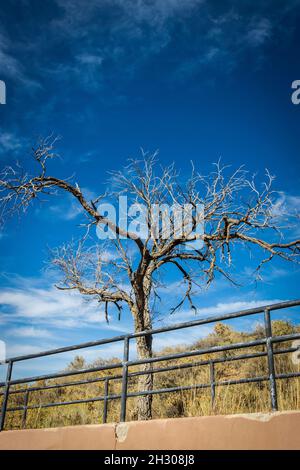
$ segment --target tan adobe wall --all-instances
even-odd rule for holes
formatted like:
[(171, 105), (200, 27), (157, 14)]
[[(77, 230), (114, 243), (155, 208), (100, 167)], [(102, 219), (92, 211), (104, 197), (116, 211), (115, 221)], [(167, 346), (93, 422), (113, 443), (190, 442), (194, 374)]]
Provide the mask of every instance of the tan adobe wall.
[(186, 418), (155, 420), (144, 422), (131, 422), (116, 424), (75, 426), (49, 429), (6, 431), (0, 433), (0, 449), (84, 449), (129, 450), (143, 449), (152, 450), (193, 449), (198, 450), (207, 449), (211, 450), (220, 449), (300, 449), (300, 412), (281, 412), (265, 414), (253, 414)]

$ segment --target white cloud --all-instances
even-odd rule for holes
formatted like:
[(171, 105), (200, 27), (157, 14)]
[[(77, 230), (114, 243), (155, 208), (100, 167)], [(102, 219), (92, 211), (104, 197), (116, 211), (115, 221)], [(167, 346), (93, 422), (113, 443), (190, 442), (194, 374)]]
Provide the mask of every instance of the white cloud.
[[(259, 279), (266, 283), (272, 283), (272, 281), (276, 281), (281, 280), (286, 277), (295, 274), (297, 271), (297, 265), (292, 265), (285, 267), (287, 268), (279, 267), (275, 266), (271, 264), (265, 266), (263, 271), (259, 272)], [(243, 271), (242, 275), (247, 279), (255, 279), (258, 273), (253, 269), (246, 267)]]
[[(83, 211), (82, 207), (78, 203), (71, 201), (69, 204), (65, 203), (58, 205), (53, 205), (49, 206), (49, 210), (56, 216), (61, 219), (67, 221), (72, 220), (76, 218), (81, 214), (83, 213)], [(72, 198), (69, 195), (68, 199)]]
[[(118, 85), (111, 88), (112, 78), (117, 77), (120, 84), (127, 79), (131, 79), (146, 61), (172, 45), (176, 39), (174, 25), (178, 25), (184, 50), (180, 51), (170, 73), (179, 79), (196, 74), (208, 65), (229, 73), (244, 56), (243, 51), (254, 49), (254, 60), (262, 58), (257, 53), (279, 30), (282, 17), (292, 12), (296, 5), (283, 8), (274, 8), (271, 4), (257, 8), (254, 13), (235, 0), (229, 7), (216, 8), (205, 0), (91, 0), (56, 0), (57, 8), (52, 18), (45, 26), (45, 34), (39, 35), (29, 46), (18, 43), (13, 49), (13, 40), (6, 37), (0, 37), (0, 61), (7, 75), (32, 85), (38, 85), (28, 77), (30, 71), (26, 70), (20, 53), (34, 52), (32, 64), (39, 75), (68, 83), (76, 81), (88, 91), (97, 91), (98, 98), (105, 100), (108, 89), (114, 93), (108, 93), (110, 103), (114, 98), (118, 102), (124, 102), (127, 98), (123, 90), (118, 89)], [(53, 58), (47, 51), (47, 47), (51, 50), (63, 41), (69, 56), (64, 60)], [(18, 59), (11, 53), (18, 50)], [(195, 17), (197, 21), (188, 24)]]
[[(76, 219), (80, 215), (84, 214), (84, 210), (78, 201), (73, 199), (75, 198), (71, 195), (67, 195), (65, 201), (60, 204), (53, 205), (49, 206), (49, 210), (56, 215), (61, 219), (68, 221)], [(94, 192), (87, 188), (81, 188), (82, 193), (87, 200), (88, 201), (96, 199), (97, 195)]]
[(300, 235), (300, 196), (290, 194), (283, 192), (278, 192), (278, 197), (275, 201), (272, 207), (272, 214), (276, 223), (282, 227), (282, 231), (286, 239), (297, 239)]
[(246, 40), (250, 45), (255, 47), (260, 46), (267, 40), (271, 37), (272, 31), (272, 27), (271, 23), (268, 19), (264, 18), (260, 18), (254, 21), (250, 24), (250, 28), (246, 35)]
[(22, 327), (18, 328), (12, 328), (5, 333), (9, 336), (25, 338), (49, 338), (53, 337), (53, 335), (49, 330), (32, 327)]
[[(85, 297), (75, 291), (62, 291), (53, 286), (54, 280), (50, 271), (47, 276), (39, 279), (8, 276), (4, 276), (16, 286), (0, 290), (0, 323), (6, 326), (6, 334), (10, 336), (39, 339), (45, 338), (61, 340), (63, 330), (75, 334), (83, 328), (90, 329), (94, 327), (99, 339), (102, 335), (112, 336), (115, 331), (118, 335), (132, 332), (131, 317), (125, 308), (120, 321), (114, 321), (117, 313), (114, 307), (109, 310), (109, 324), (105, 320), (104, 306), (93, 299)], [(128, 288), (125, 284), (122, 288)]]
[[(85, 2), (81, 0), (55, 0), (61, 10), (61, 14), (52, 21), (51, 25), (56, 36), (60, 35), (67, 40), (76, 38), (84, 43), (88, 35), (94, 36), (97, 29), (99, 30), (97, 41), (89, 42), (85, 50), (78, 44), (74, 52), (72, 61), (68, 64), (59, 65), (55, 67), (50, 66), (48, 73), (53, 73), (61, 79), (68, 80), (71, 76), (80, 82), (85, 88), (97, 90), (106, 86), (106, 78), (116, 73), (120, 79), (130, 78), (149, 56), (158, 53), (169, 44), (172, 38), (170, 20), (180, 20), (186, 16), (190, 15), (193, 9), (204, 4), (206, 0), (104, 0), (100, 2), (96, 0)], [(117, 96), (122, 102), (126, 98), (114, 90), (113, 96)], [(130, 53), (133, 48), (134, 54)]]
[(17, 318), (29, 319), (55, 327), (81, 327), (88, 324), (105, 323), (102, 306), (100, 309), (98, 303), (85, 301), (80, 294), (73, 292), (60, 291), (53, 287), (47, 288), (26, 288), (15, 288), (3, 289), (0, 293), (0, 302), (3, 306), (1, 315), (7, 320), (13, 321)]
[(228, 313), (235, 312), (242, 310), (250, 309), (279, 302), (283, 300), (275, 299), (260, 299), (262, 300), (243, 301), (221, 302), (216, 304), (215, 306), (199, 309), (199, 315), (203, 316), (206, 315), (220, 315)]
[(202, 317), (216, 316), (231, 313), (254, 308), (279, 302), (282, 302), (282, 300), (276, 299), (260, 299), (262, 300), (238, 301), (218, 302), (217, 304), (197, 309), (197, 313), (190, 309), (179, 311), (174, 314), (169, 316), (166, 320), (171, 320), (172, 323), (182, 322), (186, 321), (195, 320)]
[[(116, 335), (130, 333), (134, 329), (128, 312), (124, 312), (124, 318), (122, 322), (106, 324), (103, 307), (96, 302), (86, 302), (78, 292), (60, 291), (53, 287), (43, 287), (44, 280), (38, 280), (17, 278), (18, 287), (4, 288), (0, 293), (0, 322), (5, 321), (5, 335), (9, 340), (9, 347), (13, 348), (7, 352), (11, 356), (37, 352), (41, 350), (57, 347), (57, 340), (61, 343), (63, 332), (68, 332), (67, 344), (73, 342), (70, 337), (84, 328), (93, 328), (97, 331), (99, 336), (114, 336), (113, 332), (117, 332)], [(282, 300), (266, 298), (255, 300), (242, 300), (232, 299), (226, 302), (219, 302), (198, 309), (197, 314), (191, 309), (180, 311), (172, 315), (164, 315), (163, 321), (155, 322), (154, 328), (166, 325), (239, 311), (278, 302)], [(213, 325), (204, 325), (198, 328), (170, 332), (157, 335), (154, 340), (154, 350), (158, 350), (180, 344), (190, 344), (210, 333)], [(118, 343), (100, 348), (84, 351), (84, 357), (90, 361), (99, 357), (107, 358), (119, 355), (123, 346)], [(35, 340), (32, 345), (18, 344), (27, 339)], [(133, 340), (132, 345), (132, 354), (136, 354), (134, 344)], [(77, 342), (85, 341), (84, 337)], [(51, 340), (45, 344), (46, 339)], [(15, 345), (14, 339), (18, 341)], [(176, 283), (173, 289), (176, 290)]]
[(20, 60), (15, 57), (12, 52), (13, 48), (13, 43), (4, 33), (0, 31), (0, 52), (1, 74), (2, 76), (21, 82), (26, 86), (32, 88), (39, 88), (40, 84), (35, 80), (29, 77), (25, 71), (25, 67), (23, 65)]
[(109, 7), (115, 9), (115, 17), (128, 21), (134, 30), (138, 30), (138, 24), (145, 22), (156, 27), (163, 24), (166, 20), (176, 14), (179, 14), (185, 11), (189, 11), (195, 7), (204, 3), (205, 0), (171, 0), (104, 0), (100, 2), (97, 0), (91, 0), (87, 3), (82, 0), (56, 0), (57, 4), (62, 9), (63, 14), (60, 18), (53, 21), (54, 26), (58, 26), (66, 33), (76, 36), (82, 36), (82, 31), (77, 27), (84, 24), (87, 28), (90, 24), (90, 21), (98, 14), (103, 12), (105, 8)]
[(81, 64), (93, 66), (100, 66), (103, 62), (103, 58), (94, 54), (84, 53), (82, 54), (80, 54), (76, 57), (77, 59)]
[(12, 132), (9, 132), (0, 130), (0, 154), (2, 154), (6, 152), (14, 152), (18, 151), (22, 148), (24, 148), (24, 139), (19, 138), (17, 135)]
[(121, 358), (123, 357), (124, 345), (122, 341), (119, 342), (111, 343), (99, 348), (87, 349), (79, 351), (79, 354), (84, 357), (87, 362), (91, 362), (96, 360), (100, 358), (103, 359), (110, 359), (114, 357), (122, 359)]
[(0, 31), (0, 53), (1, 73), (10, 78), (23, 79), (22, 67), (19, 61), (10, 54), (9, 51), (11, 44), (7, 37)]
[[(33, 51), (36, 55), (34, 63), (35, 71), (48, 79), (67, 82), (66, 91), (70, 83), (78, 82), (80, 87), (88, 91), (96, 91), (98, 99), (122, 103), (128, 99), (121, 87), (124, 80), (131, 79), (145, 64), (149, 58), (154, 58), (162, 51), (171, 46), (176, 39), (174, 26), (178, 25), (184, 50), (180, 52), (170, 71), (174, 78), (180, 79), (197, 74), (207, 66), (230, 73), (243, 56), (245, 49), (255, 50), (254, 58), (261, 59), (256, 49), (260, 48), (276, 34), (282, 17), (293, 10), (293, 5), (289, 8), (271, 8), (271, 6), (257, 8), (256, 13), (246, 10), (235, 1), (228, 7), (216, 8), (205, 0), (91, 0), (56, 0), (56, 12), (45, 26), (46, 35), (40, 35), (29, 48), (18, 43), (18, 51)], [(0, 50), (5, 55), (4, 60), (13, 75), (23, 80), (28, 79), (25, 75), (25, 67), (11, 55), (11, 41), (6, 40)], [(68, 58), (60, 61), (45, 52), (49, 48), (57, 47), (62, 41), (68, 50)], [(112, 88), (112, 80), (118, 77), (118, 84)], [(192, 22), (197, 16), (197, 22)], [(45, 62), (44, 57), (50, 58)]]
[(300, 196), (296, 195), (291, 195), (282, 191), (278, 193), (278, 197), (273, 205), (272, 210), (274, 217), (284, 218), (286, 217), (298, 215), (300, 212)]
[(7, 357), (16, 357), (22, 355), (26, 355), (38, 353), (44, 350), (43, 346), (39, 346), (31, 344), (7, 344), (7, 348), (6, 353), (7, 353)]

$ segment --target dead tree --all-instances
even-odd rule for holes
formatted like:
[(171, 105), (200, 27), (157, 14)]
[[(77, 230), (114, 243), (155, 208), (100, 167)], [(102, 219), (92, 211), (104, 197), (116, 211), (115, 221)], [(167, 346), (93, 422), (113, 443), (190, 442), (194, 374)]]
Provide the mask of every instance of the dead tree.
[[(133, 316), (135, 333), (152, 329), (153, 303), (158, 296), (157, 289), (166, 270), (161, 268), (175, 267), (185, 284), (184, 294), (179, 303), (172, 308), (173, 313), (186, 302), (196, 311), (193, 299), (193, 287), (201, 284), (209, 285), (217, 273), (232, 282), (231, 259), (233, 247), (247, 246), (257, 260), (257, 272), (275, 257), (290, 261), (297, 261), (299, 257), (300, 240), (286, 240), (281, 229), (282, 214), (273, 209), (277, 194), (272, 189), (273, 177), (267, 171), (265, 184), (259, 190), (254, 179), (250, 179), (242, 166), (226, 177), (229, 170), (217, 163), (210, 175), (202, 176), (193, 167), (189, 179), (184, 183), (172, 165), (166, 168), (160, 168), (155, 155), (143, 155), (142, 161), (131, 161), (128, 167), (112, 174), (107, 194), (89, 201), (73, 178), (62, 179), (48, 174), (48, 162), (57, 156), (54, 149), (56, 139), (47, 138), (40, 141), (32, 153), (37, 164), (37, 172), (33, 175), (27, 173), (19, 166), (5, 168), (0, 176), (1, 219), (26, 210), (32, 202), (60, 192), (69, 194), (78, 202), (86, 219), (84, 237), (76, 244), (67, 244), (54, 252), (53, 263), (62, 271), (64, 276), (59, 288), (77, 290), (84, 296), (96, 300), (104, 305), (104, 313), (108, 321), (110, 308), (114, 308), (120, 314), (123, 306), (127, 306)], [(193, 214), (191, 226), (176, 237), (174, 220), (168, 227), (170, 233), (165, 237), (165, 227), (155, 225), (156, 237), (153, 236), (153, 206), (161, 205), (165, 208), (174, 205), (178, 207), (203, 205), (204, 211), (204, 231), (201, 236), (194, 234), (197, 221)], [(142, 204), (147, 213), (143, 236), (125, 227), (101, 212), (99, 205), (103, 197), (113, 203), (117, 202), (119, 196), (127, 194), (129, 204)], [(138, 358), (150, 358), (152, 354), (152, 336), (148, 335), (137, 338)], [(138, 419), (151, 419), (152, 394), (138, 398)], [(114, 237), (105, 241), (90, 242), (93, 225), (107, 228)], [(153, 386), (150, 365), (144, 365), (144, 371), (149, 372), (139, 377), (139, 390), (151, 391)], [(201, 247), (186, 244), (201, 239)]]

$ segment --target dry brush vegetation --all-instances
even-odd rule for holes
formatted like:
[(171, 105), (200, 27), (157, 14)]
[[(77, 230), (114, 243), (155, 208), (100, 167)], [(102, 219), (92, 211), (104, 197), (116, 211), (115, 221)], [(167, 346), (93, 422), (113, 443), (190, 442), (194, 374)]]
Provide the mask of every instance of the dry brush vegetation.
[[(214, 406), (212, 406), (210, 387), (155, 395), (153, 399), (153, 418), (165, 418), (270, 411), (270, 398), (268, 381), (257, 383), (217, 386)], [(56, 388), (40, 391), (31, 392), (28, 405), (36, 405), (36, 409), (28, 410), (26, 428), (38, 428), (82, 424), (102, 423), (103, 402), (94, 402), (83, 404), (64, 405), (59, 407), (41, 408), (41, 404), (84, 399), (103, 396), (104, 392), (104, 381), (81, 385)], [(209, 335), (190, 346), (179, 346), (159, 351), (159, 355), (240, 342), (245, 342), (264, 337), (264, 327), (256, 326), (252, 332), (239, 332), (224, 323), (218, 323)], [(215, 365), (215, 381), (219, 382), (268, 375), (267, 357), (259, 357), (253, 359), (230, 361)], [(200, 384), (209, 384), (209, 364), (190, 368), (186, 368), (154, 374), (154, 389)], [(300, 377), (296, 378), (277, 380), (279, 410), (293, 410), (300, 409)], [(161, 362), (155, 368), (171, 365), (182, 365), (196, 361), (205, 361), (221, 357), (226, 358), (263, 351), (265, 346), (225, 351), (221, 353), (207, 354), (193, 358), (189, 357)], [(102, 371), (33, 383), (30, 387), (58, 384), (89, 379), (90, 380), (122, 374), (120, 369)], [(295, 372), (300, 372), (300, 366), (292, 363), (291, 353), (275, 355), (276, 374)], [(67, 370), (78, 370), (89, 367), (94, 367), (120, 361), (113, 358), (109, 361), (98, 360), (87, 364), (81, 356), (76, 356), (73, 362), (68, 365)], [(277, 320), (272, 322), (274, 336), (300, 332), (300, 326), (296, 326), (286, 321)], [(119, 422), (120, 400), (109, 400), (107, 422)], [(6, 429), (18, 428), (22, 426), (22, 411), (7, 413)], [(129, 398), (127, 404), (127, 420), (137, 420), (137, 398)], [(24, 402), (24, 393), (10, 395), (9, 407), (22, 406)], [(121, 380), (109, 380), (109, 393), (112, 395), (121, 393)], [(131, 377), (128, 386), (128, 393), (138, 390), (138, 377)], [(276, 344), (274, 348), (289, 348), (291, 343)], [(129, 373), (137, 371), (137, 366), (130, 368)], [(24, 385), (19, 385), (14, 388), (24, 388)]]

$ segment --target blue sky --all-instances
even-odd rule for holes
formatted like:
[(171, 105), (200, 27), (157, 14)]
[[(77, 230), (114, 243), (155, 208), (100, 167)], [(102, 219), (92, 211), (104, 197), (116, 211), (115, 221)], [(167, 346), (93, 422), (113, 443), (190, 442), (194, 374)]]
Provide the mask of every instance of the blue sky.
[[(159, 150), (159, 160), (163, 165), (174, 161), (184, 174), (191, 160), (205, 173), (219, 157), (234, 167), (245, 164), (248, 170), (263, 175), (266, 166), (277, 177), (275, 184), (281, 204), (296, 209), (300, 201), (299, 180), (300, 176), (299, 141), (300, 107), (291, 103), (291, 83), (300, 77), (298, 54), (299, 39), (300, 1), (289, 1), (137, 0), (43, 0), (43, 8), (38, 0), (11, 0), (1, 4), (0, 23), (0, 79), (7, 83), (7, 105), (0, 105), (0, 162), (2, 167), (18, 159), (29, 162), (30, 149), (38, 136), (53, 133), (63, 136), (57, 147), (61, 157), (50, 170), (63, 178), (74, 174), (82, 186), (93, 195), (102, 192), (109, 170), (119, 169), (131, 157), (139, 157), (141, 148), (150, 151)], [(97, 304), (88, 304), (75, 294), (71, 296), (54, 289), (55, 275), (45, 269), (49, 249), (79, 235), (80, 211), (65, 197), (31, 209), (26, 216), (8, 223), (0, 232), (1, 294), (0, 326), (2, 339), (6, 341), (9, 355), (22, 354), (131, 331), (131, 319), (126, 313), (120, 323), (114, 318), (107, 326)], [(298, 297), (299, 273), (295, 266), (277, 262), (264, 271), (263, 281), (257, 285), (248, 280), (237, 290), (218, 278), (210, 290), (197, 297), (200, 315), (236, 310), (257, 304)], [(249, 257), (242, 255), (235, 266), (242, 276), (252, 269)], [(186, 309), (170, 319), (166, 315), (164, 322), (189, 320), (195, 315)], [(162, 339), (161, 344), (184, 342), (187, 336), (179, 335)], [(168, 311), (168, 303), (165, 299), (160, 311)], [(176, 279), (170, 279), (171, 289), (176, 290)], [(105, 350), (102, 354), (108, 356), (119, 352)]]

